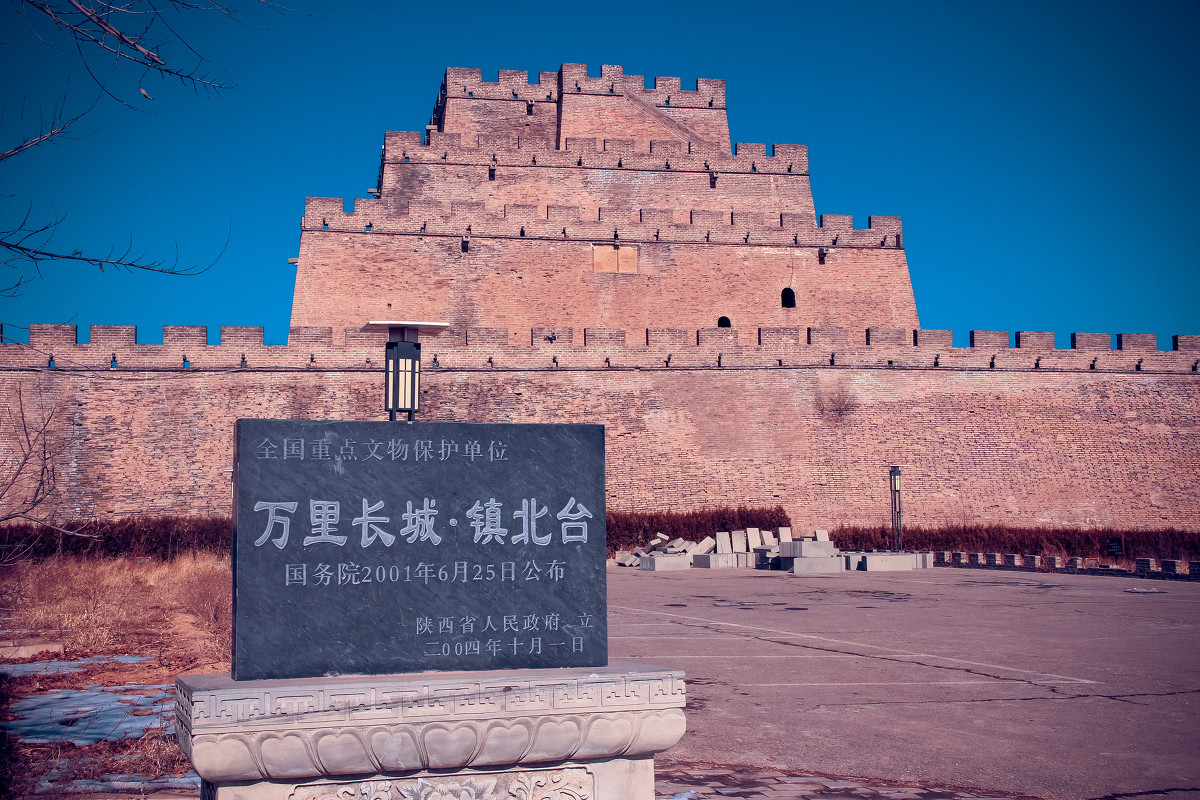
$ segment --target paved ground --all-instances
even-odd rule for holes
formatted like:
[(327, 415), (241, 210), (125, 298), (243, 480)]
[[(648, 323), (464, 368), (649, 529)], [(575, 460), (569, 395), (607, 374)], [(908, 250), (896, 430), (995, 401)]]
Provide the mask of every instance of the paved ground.
[[(659, 760), (661, 764), (715, 764), (865, 778), (926, 787), (976, 787), (978, 793), (1049, 798), (1200, 797), (1200, 583), (939, 568), (905, 573), (861, 573), (800, 577), (746, 570), (653, 573), (609, 568), (610, 658), (685, 669), (688, 676), (688, 734)], [(780, 788), (778, 781), (770, 793), (749, 794), (699, 787), (697, 797), (867, 797), (843, 787), (819, 795)], [(694, 787), (660, 784), (660, 797)]]

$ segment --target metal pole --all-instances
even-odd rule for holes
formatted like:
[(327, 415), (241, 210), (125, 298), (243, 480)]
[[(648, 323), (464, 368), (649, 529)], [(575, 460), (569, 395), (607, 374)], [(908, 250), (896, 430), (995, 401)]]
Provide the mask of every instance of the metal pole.
[(892, 465), (889, 472), (891, 503), (892, 525), (892, 537), (891, 548), (893, 552), (902, 552), (903, 548), (902, 541), (902, 519), (900, 485), (900, 466)]

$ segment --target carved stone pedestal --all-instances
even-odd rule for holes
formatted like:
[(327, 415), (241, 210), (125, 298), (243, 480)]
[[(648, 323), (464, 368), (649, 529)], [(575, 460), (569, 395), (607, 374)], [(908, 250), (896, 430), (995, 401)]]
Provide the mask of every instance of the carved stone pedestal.
[(202, 779), (204, 800), (577, 800), (653, 800), (653, 755), (675, 744), (684, 732), (684, 672), (617, 662), (607, 667), (512, 671), (465, 672), (248, 681), (234, 681), (226, 675), (190, 675), (177, 678), (177, 737)]

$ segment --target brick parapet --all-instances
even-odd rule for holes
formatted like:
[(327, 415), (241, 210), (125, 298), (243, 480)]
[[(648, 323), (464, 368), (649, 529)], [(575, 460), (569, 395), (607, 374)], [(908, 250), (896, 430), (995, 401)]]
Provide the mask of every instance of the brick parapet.
[(461, 133), (431, 131), (424, 137), (418, 132), (388, 131), (385, 136), (382, 160), (385, 165), (430, 165), (519, 167), (536, 165), (545, 168), (585, 168), (716, 173), (718, 182), (721, 174), (776, 175), (808, 175), (808, 147), (800, 144), (771, 144), (771, 154), (763, 143), (741, 143), (734, 153), (683, 140), (651, 140), (649, 153), (635, 151), (633, 139), (589, 137), (567, 137), (563, 149), (557, 149), (554, 142), (543, 137), (505, 134), (465, 136)]
[[(754, 329), (712, 328), (587, 329), (580, 331), (565, 326), (532, 328), (527, 336), (513, 337), (507, 328), (455, 327), (422, 342), (426, 368), (481, 369), (546, 369), (781, 367), (885, 368), (934, 370), (1053, 371), (1176, 373), (1197, 376), (1197, 351), (1054, 349), (1052, 339), (1023, 337), (1021, 348), (1007, 347), (1008, 332), (989, 332), (989, 337), (976, 336), (976, 347), (953, 347), (948, 332), (883, 328), (852, 330), (835, 327), (766, 327)], [(379, 371), (385, 335), (346, 328), (343, 343), (336, 343), (332, 327), (292, 327), (287, 344), (265, 344), (261, 327), (222, 327), (220, 343), (208, 344), (206, 327), (163, 327), (163, 344), (138, 344), (136, 326), (91, 325), (89, 343), (78, 343), (76, 325), (31, 325), (28, 344), (0, 344), (0, 367), (46, 369), (52, 357), (57, 370), (187, 370), (219, 370), (323, 369)]]
[(527, 239), (549, 241), (587, 241), (600, 243), (726, 245), (823, 248), (830, 251), (853, 248), (903, 249), (900, 218), (869, 216), (868, 228), (845, 228), (833, 233), (822, 227), (814, 227), (803, 213), (749, 213), (691, 209), (670, 212), (675, 221), (666, 222), (667, 209), (599, 209), (599, 219), (583, 219), (579, 206), (507, 204), (500, 209), (489, 209), (476, 202), (388, 204), (385, 200), (355, 200), (354, 213), (343, 212), (341, 198), (308, 198), (302, 224), (305, 233), (374, 236), (394, 235), (463, 238)]
[(440, 91), (447, 97), (513, 101), (556, 101), (561, 93), (604, 95), (632, 94), (657, 106), (692, 108), (725, 108), (725, 80), (698, 78), (696, 90), (682, 90), (680, 77), (655, 76), (653, 87), (647, 88), (644, 76), (624, 74), (620, 65), (602, 65), (600, 76), (588, 76), (586, 64), (563, 64), (560, 71), (539, 71), (536, 82), (530, 82), (528, 71), (499, 70), (496, 81), (483, 81), (481, 68), (447, 68)]

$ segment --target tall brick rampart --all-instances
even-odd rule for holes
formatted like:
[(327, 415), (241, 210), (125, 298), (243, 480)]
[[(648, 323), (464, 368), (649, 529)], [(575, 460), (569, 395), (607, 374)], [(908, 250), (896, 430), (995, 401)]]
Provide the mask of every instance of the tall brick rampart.
[[(905, 516), (913, 524), (976, 520), (1023, 525), (1106, 525), (1134, 528), (1170, 527), (1200, 530), (1200, 452), (1195, 421), (1200, 418), (1200, 337), (1177, 337), (1174, 351), (1155, 350), (1153, 337), (1120, 336), (1122, 350), (1109, 349), (1109, 334), (1078, 334), (1075, 349), (1055, 349), (1049, 334), (1021, 332), (1021, 347), (1009, 347), (1008, 332), (974, 332), (975, 347), (952, 347), (949, 332), (823, 328), (584, 330), (548, 327), (520, 333), (521, 345), (504, 329), (471, 329), (424, 342), (423, 420), (603, 423), (606, 427), (608, 505), (615, 510), (684, 509), (728, 503), (783, 504), (799, 528), (878, 523), (888, 515), (885, 477), (889, 463), (905, 463)], [(293, 329), (288, 345), (263, 345), (262, 329), (223, 328), (221, 345), (208, 345), (204, 328), (166, 328), (162, 345), (136, 345), (134, 328), (93, 326), (90, 344), (76, 344), (74, 326), (33, 326), (29, 345), (0, 345), (0, 403), (11, 404), (19, 387), (27, 409), (62, 403), (54, 435), (63, 453), (55, 511), (68, 517), (149, 512), (226, 513), (235, 419), (239, 417), (380, 419), (382, 336), (350, 330), (340, 346), (329, 329)]]

